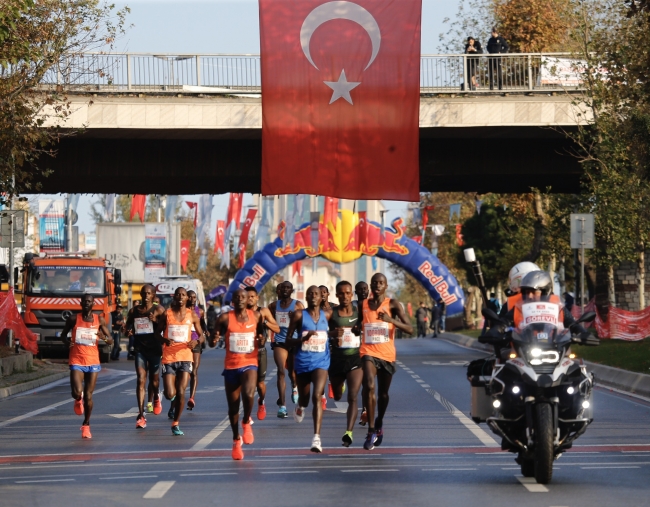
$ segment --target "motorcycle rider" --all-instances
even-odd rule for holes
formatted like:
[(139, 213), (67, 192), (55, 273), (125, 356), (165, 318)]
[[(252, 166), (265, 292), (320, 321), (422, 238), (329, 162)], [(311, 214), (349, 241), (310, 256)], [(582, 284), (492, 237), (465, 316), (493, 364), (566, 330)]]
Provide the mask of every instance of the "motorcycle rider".
[(520, 287), (523, 279), (528, 273), (541, 270), (541, 268), (532, 262), (525, 261), (517, 264), (511, 268), (508, 277), (509, 292), (507, 295), (507, 302), (503, 305), (499, 314), (503, 318), (508, 312), (514, 308), (521, 299)]

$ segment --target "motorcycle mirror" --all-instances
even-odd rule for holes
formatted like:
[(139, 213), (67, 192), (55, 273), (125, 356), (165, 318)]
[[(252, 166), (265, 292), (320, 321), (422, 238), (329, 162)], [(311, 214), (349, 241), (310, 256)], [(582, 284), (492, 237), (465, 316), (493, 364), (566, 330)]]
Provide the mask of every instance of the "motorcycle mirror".
[(577, 323), (588, 322), (592, 322), (596, 317), (596, 312), (588, 312), (584, 314), (577, 320), (576, 324)]

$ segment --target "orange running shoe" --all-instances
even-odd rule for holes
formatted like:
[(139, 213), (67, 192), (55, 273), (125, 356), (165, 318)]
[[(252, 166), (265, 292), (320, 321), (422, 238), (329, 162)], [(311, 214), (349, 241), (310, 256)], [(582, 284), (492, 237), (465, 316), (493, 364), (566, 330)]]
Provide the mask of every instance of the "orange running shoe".
[(153, 411), (154, 415), (159, 415), (162, 411), (162, 405), (161, 400), (159, 396), (154, 397)]
[(321, 401), (322, 405), (322, 409), (325, 410), (327, 409), (327, 398), (324, 396), (322, 396)]
[(83, 396), (83, 392), (82, 395), (80, 399), (74, 401), (74, 410), (75, 414), (79, 415), (83, 415), (84, 413)]
[(187, 409), (190, 410), (192, 410), (195, 406), (195, 402), (193, 398), (189, 398), (187, 405)]
[(243, 460), (244, 456), (244, 455), (242, 447), (242, 439), (240, 436), (237, 440), (233, 441), (232, 454), (231, 453), (233, 460)]
[(334, 398), (334, 394), (333, 389), (331, 383), (328, 386), (328, 396), (331, 400), (332, 399)]
[(243, 433), (243, 440), (244, 444), (249, 445), (254, 443), (254, 437), (251, 422), (250, 420), (248, 424), (244, 423), (242, 423)]
[(264, 403), (260, 404), (258, 404), (258, 408), (257, 415), (258, 420), (264, 420), (266, 417), (266, 408)]
[(91, 439), (92, 437), (89, 425), (82, 425), (81, 430), (83, 439)]
[(137, 420), (136, 421), (136, 429), (145, 429), (146, 427), (146, 420), (144, 416), (138, 416)]
[(364, 406), (359, 422), (360, 425), (365, 426), (367, 423), (367, 412), (365, 408)]

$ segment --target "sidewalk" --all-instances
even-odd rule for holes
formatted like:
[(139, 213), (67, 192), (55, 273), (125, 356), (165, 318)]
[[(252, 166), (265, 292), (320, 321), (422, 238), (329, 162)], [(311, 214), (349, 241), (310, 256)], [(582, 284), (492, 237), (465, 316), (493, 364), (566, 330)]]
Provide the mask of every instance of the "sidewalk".
[(42, 361), (34, 358), (32, 368), (28, 371), (20, 371), (0, 378), (0, 400), (16, 394), (30, 390), (67, 377), (69, 376), (69, 369), (67, 364), (53, 363), (49, 361)]
[[(593, 372), (596, 381), (596, 385), (600, 385), (614, 389), (623, 391), (627, 393), (639, 395), (645, 397), (650, 397), (650, 375), (633, 372), (594, 363), (588, 361), (584, 361), (587, 366), (589, 371)], [(470, 348), (480, 350), (491, 354), (494, 350), (491, 346), (479, 343), (477, 339), (458, 333), (443, 333), (439, 337), (450, 342)]]

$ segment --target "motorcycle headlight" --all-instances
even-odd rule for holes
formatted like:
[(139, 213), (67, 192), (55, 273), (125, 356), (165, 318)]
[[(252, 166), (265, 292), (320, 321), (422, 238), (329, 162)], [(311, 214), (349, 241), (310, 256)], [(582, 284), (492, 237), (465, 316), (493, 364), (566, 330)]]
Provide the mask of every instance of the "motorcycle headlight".
[(560, 355), (557, 351), (553, 350), (543, 350), (539, 348), (534, 348), (529, 351), (529, 360), (530, 364), (534, 366), (538, 365), (547, 364), (553, 364), (558, 363), (560, 359)]

